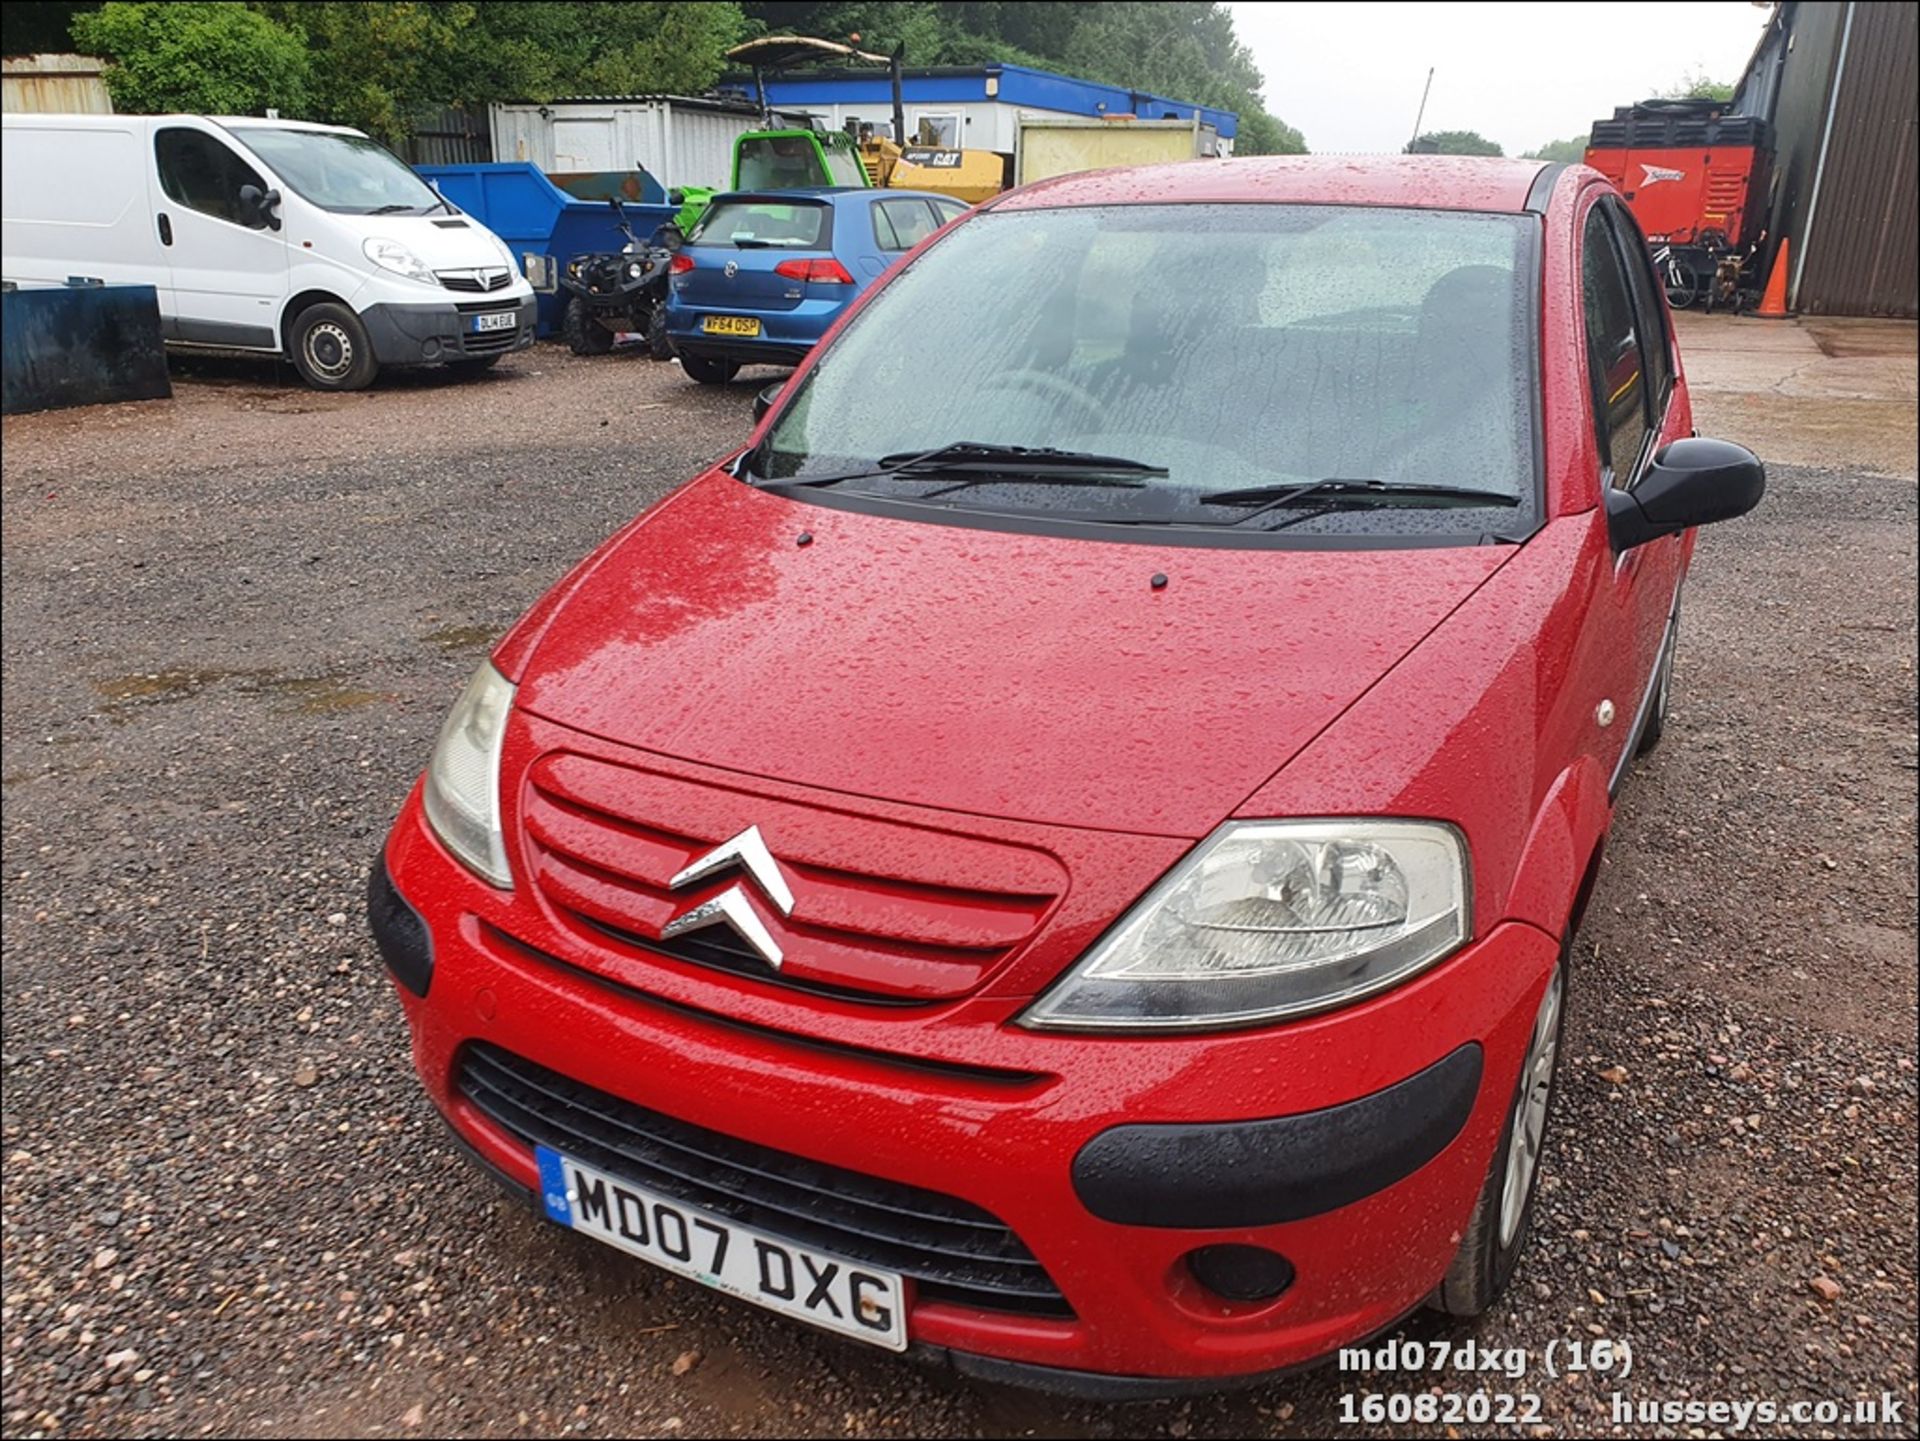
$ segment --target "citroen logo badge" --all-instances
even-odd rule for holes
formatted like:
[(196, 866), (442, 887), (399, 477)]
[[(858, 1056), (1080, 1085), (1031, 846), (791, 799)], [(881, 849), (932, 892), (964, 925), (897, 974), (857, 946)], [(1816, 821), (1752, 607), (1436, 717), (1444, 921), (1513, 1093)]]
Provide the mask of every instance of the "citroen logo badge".
[[(755, 824), (698, 857), (672, 878), (669, 888), (677, 890), (738, 865), (783, 916), (791, 914), (796, 902), (781, 870)], [(736, 884), (675, 917), (660, 931), (663, 940), (718, 924), (726, 924), (776, 970), (783, 964), (783, 951), (765, 925), (743, 885)]]
[(737, 276), (739, 268), (737, 262), (732, 260), (728, 260), (723, 267), (723, 273), (727, 279), (731, 279)]

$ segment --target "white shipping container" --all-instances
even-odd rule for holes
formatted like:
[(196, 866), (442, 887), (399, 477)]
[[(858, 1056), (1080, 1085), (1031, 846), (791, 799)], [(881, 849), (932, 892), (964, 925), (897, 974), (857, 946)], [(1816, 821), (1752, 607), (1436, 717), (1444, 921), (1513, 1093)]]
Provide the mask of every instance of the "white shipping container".
[(655, 96), (649, 97), (562, 100), (546, 104), (494, 103), (489, 112), (495, 161), (529, 161), (548, 174), (588, 173), (643, 168), (665, 187), (690, 186), (726, 187), (730, 181), (733, 142), (740, 134), (762, 128), (762, 118), (754, 109), (692, 98)]

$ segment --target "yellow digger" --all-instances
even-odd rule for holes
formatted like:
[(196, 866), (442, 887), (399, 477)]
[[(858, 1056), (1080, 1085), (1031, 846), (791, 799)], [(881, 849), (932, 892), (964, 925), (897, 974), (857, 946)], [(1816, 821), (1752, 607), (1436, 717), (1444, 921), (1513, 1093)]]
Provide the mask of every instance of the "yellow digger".
[(903, 147), (863, 126), (856, 145), (870, 185), (879, 188), (913, 189), (948, 195), (972, 205), (979, 203), (1009, 187), (1008, 159), (996, 152), (976, 149), (948, 149), (913, 144)]

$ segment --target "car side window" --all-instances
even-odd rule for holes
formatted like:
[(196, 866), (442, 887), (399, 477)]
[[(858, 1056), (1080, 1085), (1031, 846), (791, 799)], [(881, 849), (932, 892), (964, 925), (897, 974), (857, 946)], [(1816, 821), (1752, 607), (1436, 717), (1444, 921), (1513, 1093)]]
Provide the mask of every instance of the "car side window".
[(1582, 232), (1582, 293), (1590, 374), (1601, 459), (1610, 483), (1623, 486), (1631, 485), (1648, 430), (1646, 379), (1629, 285), (1602, 206), (1595, 206), (1589, 213)]
[(966, 213), (967, 206), (957, 201), (934, 201), (940, 224), (947, 223)]
[(244, 224), (239, 197), (240, 187), (250, 184), (265, 190), (264, 180), (231, 149), (206, 132), (183, 128), (163, 128), (155, 136), (156, 163), (163, 190), (170, 199), (189, 208), (237, 225)]
[(917, 198), (897, 198), (874, 203), (873, 211), (876, 242), (882, 250), (899, 251), (910, 249), (938, 228), (939, 223), (927, 203)]
[(1673, 381), (1671, 338), (1666, 310), (1645, 240), (1626, 208), (1610, 200), (1605, 203), (1628, 275), (1639, 324), (1643, 363), (1647, 380), (1650, 429), (1659, 432)]

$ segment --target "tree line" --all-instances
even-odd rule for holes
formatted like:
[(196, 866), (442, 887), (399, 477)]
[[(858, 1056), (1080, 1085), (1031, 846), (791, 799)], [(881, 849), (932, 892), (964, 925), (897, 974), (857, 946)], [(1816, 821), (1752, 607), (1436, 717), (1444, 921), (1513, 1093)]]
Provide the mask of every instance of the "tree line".
[(1095, 5), (1012, 0), (839, 0), (835, 3), (737, 3), (733, 0), (629, 0), (616, 4), (523, 0), (110, 0), (106, 4), (7, 3), (2, 6), (8, 53), (74, 49), (110, 60), (107, 82), (117, 108), (130, 112), (257, 113), (272, 107), (284, 116), (349, 124), (398, 144), (426, 112), (445, 104), (478, 110), (494, 100), (544, 101), (572, 94), (702, 94), (727, 70), (726, 49), (759, 33), (794, 33), (844, 41), (858, 34), (863, 50), (901, 51), (908, 66), (1020, 63), (1238, 112), (1238, 153), (1305, 153), (1305, 137), (1265, 109), (1262, 76), (1224, 5), (1206, 0), (1111, 0)]

